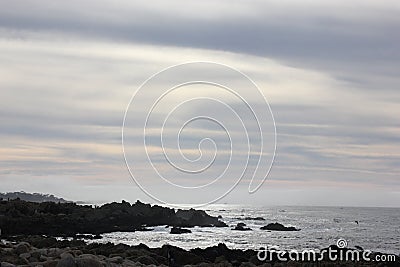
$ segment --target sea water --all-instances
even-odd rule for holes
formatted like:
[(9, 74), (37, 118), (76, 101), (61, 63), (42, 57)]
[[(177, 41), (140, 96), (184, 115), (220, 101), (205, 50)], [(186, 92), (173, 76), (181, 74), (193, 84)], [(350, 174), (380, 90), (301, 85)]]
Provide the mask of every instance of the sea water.
[[(229, 227), (218, 228), (214, 227), (195, 227), (191, 229), (192, 233), (174, 235), (169, 233), (170, 229), (165, 226), (151, 227), (152, 231), (136, 232), (118, 232), (103, 234), (103, 238), (95, 242), (104, 242), (123, 243), (131, 245), (142, 243), (150, 247), (159, 247), (168, 244), (188, 249), (199, 247), (203, 248), (216, 245), (224, 242), (229, 248), (248, 249), (256, 249), (267, 246), (274, 246), (284, 250), (320, 249), (336, 243), (338, 239), (346, 239), (348, 247), (360, 246), (365, 249), (399, 255), (400, 251), (400, 208), (352, 207), (303, 207), (293, 206), (271, 207), (217, 204), (203, 208), (207, 213), (214, 216), (222, 216), (221, 220), (227, 223)], [(270, 231), (260, 230), (260, 227), (275, 222), (281, 223), (286, 226), (293, 226), (302, 230), (293, 232), (279, 231)], [(253, 231), (236, 231), (231, 229), (239, 222), (244, 222)], [(262, 217), (266, 220), (244, 220), (245, 217)]]

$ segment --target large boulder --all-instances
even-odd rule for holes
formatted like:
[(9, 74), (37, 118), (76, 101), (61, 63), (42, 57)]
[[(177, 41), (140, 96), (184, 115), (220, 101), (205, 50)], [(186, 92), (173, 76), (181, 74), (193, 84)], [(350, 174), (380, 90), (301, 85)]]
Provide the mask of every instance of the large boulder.
[(62, 257), (59, 262), (58, 261), (57, 267), (77, 267), (76, 263), (73, 257), (71, 256), (73, 255), (67, 255), (63, 257)]
[(22, 254), (29, 252), (31, 248), (29, 243), (25, 242), (22, 242), (18, 244), (15, 248), (15, 253), (19, 255)]

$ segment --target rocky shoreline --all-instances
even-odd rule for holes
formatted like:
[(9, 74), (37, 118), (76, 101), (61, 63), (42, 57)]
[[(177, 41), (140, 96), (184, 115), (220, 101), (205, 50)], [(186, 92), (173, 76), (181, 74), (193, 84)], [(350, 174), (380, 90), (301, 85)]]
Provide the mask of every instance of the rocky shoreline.
[(123, 201), (119, 203), (114, 202), (100, 206), (82, 205), (78, 205), (75, 203), (64, 203), (46, 202), (38, 203), (25, 201), (18, 199), (0, 201), (0, 228), (2, 231), (2, 235), (37, 235), (60, 236), (74, 236), (81, 233), (97, 235), (103, 233), (120, 231), (124, 232), (143, 231), (149, 226), (167, 225), (173, 227), (192, 227), (196, 226), (205, 227), (228, 227), (225, 223), (219, 220), (219, 218), (208, 215), (205, 211), (192, 209), (186, 210), (169, 208), (156, 205), (145, 204), (139, 201), (133, 204)]
[[(115, 232), (150, 231), (149, 227), (163, 225), (170, 228), (170, 234), (186, 234), (192, 232), (188, 229), (195, 226), (206, 227), (228, 227), (219, 217), (214, 217), (201, 210), (177, 210), (156, 205), (145, 204), (138, 201), (133, 204), (123, 201), (119, 203), (114, 202), (100, 206), (80, 205), (73, 203), (61, 203), (47, 202), (37, 203), (15, 199), (15, 200), (0, 200), (0, 234), (1, 238), (0, 247), (0, 267), (27, 266), (59, 267), (100, 266), (242, 266), (378, 266), (400, 266), (399, 256), (391, 255), (392, 259), (388, 261), (376, 262), (362, 260), (358, 261), (334, 260), (327, 258), (324, 252), (333, 250), (337, 253), (360, 253), (364, 250), (359, 247), (353, 249), (345, 248), (340, 248), (334, 245), (316, 252), (316, 259), (292, 259), (288, 251), (278, 251), (273, 249), (247, 250), (229, 249), (224, 243), (212, 247), (187, 250), (169, 245), (164, 245), (159, 248), (150, 248), (143, 244), (132, 246), (124, 244), (98, 243), (102, 233)], [(271, 223), (259, 229), (270, 231), (296, 231), (300, 230), (293, 227), (287, 227), (278, 223)], [(238, 223), (232, 231), (252, 231), (243, 223)], [(379, 253), (371, 253), (372, 258), (380, 255), (385, 257), (390, 255)], [(265, 220), (260, 217), (251, 218), (247, 217), (242, 220)], [(53, 238), (64, 236), (64, 240)], [(91, 242), (85, 243), (89, 238)]]
[[(223, 244), (203, 249), (197, 248), (188, 251), (180, 248), (168, 245), (164, 245), (159, 248), (150, 248), (143, 244), (132, 246), (121, 244), (105, 243), (107, 244), (93, 243), (88, 244), (81, 240), (65, 240), (61, 241), (51, 237), (35, 236), (10, 236), (8, 241), (2, 240), (0, 243), (0, 257), (1, 267), (26, 266), (61, 267), (77, 267), (81, 266), (96, 267), (108, 266), (112, 267), (117, 266), (219, 266), (323, 266), (400, 266), (400, 259), (397, 255), (394, 261), (380, 262), (380, 263), (361, 261), (333, 261), (324, 258), (322, 261), (296, 261), (290, 260), (286, 262), (278, 259), (273, 250), (267, 251), (265, 253), (273, 254), (266, 260), (260, 261), (258, 255), (259, 251), (229, 249)], [(340, 251), (338, 247), (332, 246), (328, 248), (333, 248)]]

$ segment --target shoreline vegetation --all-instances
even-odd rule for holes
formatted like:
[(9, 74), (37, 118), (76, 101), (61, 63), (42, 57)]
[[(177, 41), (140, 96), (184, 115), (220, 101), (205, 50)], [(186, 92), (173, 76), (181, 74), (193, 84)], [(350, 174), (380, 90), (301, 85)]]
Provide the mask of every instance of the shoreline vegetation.
[[(139, 201), (133, 204), (123, 201), (119, 203), (114, 202), (100, 206), (80, 205), (70, 202), (32, 202), (18, 199), (0, 199), (0, 257), (1, 267), (19, 266), (67, 267), (88, 266), (186, 266), (319, 266), (377, 266), (377, 262), (361, 260), (356, 262), (340, 260), (333, 261), (322, 254), (324, 250), (333, 250), (337, 252), (359, 252), (363, 249), (340, 248), (334, 245), (316, 252), (316, 258), (321, 260), (306, 259), (294, 260), (287, 258), (290, 252), (280, 252), (288, 261), (282, 259), (275, 250), (269, 248), (263, 251), (266, 260), (260, 260), (260, 251), (248, 250), (229, 249), (224, 243), (212, 247), (187, 250), (169, 245), (164, 245), (159, 248), (150, 248), (144, 244), (133, 246), (122, 244), (98, 243), (94, 240), (87, 243), (83, 239), (101, 239), (100, 234), (119, 231), (123, 232), (152, 231), (146, 227), (165, 225), (171, 229), (171, 234), (181, 234), (190, 233), (189, 229), (196, 226), (205, 227), (228, 227), (220, 218), (211, 216), (204, 211), (191, 209), (186, 210), (163, 207), (156, 205), (145, 204)], [(265, 226), (266, 230), (279, 231), (296, 231), (300, 230), (275, 223)], [(392, 255), (391, 261), (380, 261), (379, 266), (400, 266), (399, 256)], [(235, 230), (250, 230), (244, 223), (236, 226)], [(390, 255), (372, 251), (371, 258), (381, 255)], [(63, 236), (63, 240), (55, 238)]]

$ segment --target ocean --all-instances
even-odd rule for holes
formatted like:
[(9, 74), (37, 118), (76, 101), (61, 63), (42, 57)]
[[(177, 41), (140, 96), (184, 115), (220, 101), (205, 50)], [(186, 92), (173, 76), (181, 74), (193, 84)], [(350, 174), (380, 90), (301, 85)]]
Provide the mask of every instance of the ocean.
[[(348, 247), (360, 246), (365, 249), (399, 255), (400, 251), (400, 208), (354, 207), (306, 207), (292, 206), (268, 207), (220, 204), (215, 204), (203, 208), (207, 213), (214, 216), (222, 216), (222, 220), (230, 226), (222, 228), (208, 227), (196, 227), (191, 229), (192, 233), (176, 235), (169, 234), (170, 229), (164, 226), (152, 227), (153, 231), (135, 232), (116, 232), (103, 234), (101, 239), (94, 242), (102, 242), (123, 243), (131, 245), (142, 243), (150, 247), (159, 247), (168, 244), (187, 249), (198, 247), (203, 248), (216, 245), (224, 242), (229, 248), (248, 249), (257, 249), (261, 247), (272, 246), (284, 250), (294, 249), (298, 250), (313, 249), (318, 250), (336, 243), (338, 239), (346, 239)], [(264, 231), (260, 227), (276, 221), (286, 226), (293, 226), (302, 230), (294, 232)], [(240, 222), (244, 222), (253, 231), (236, 231), (230, 229)], [(256, 220), (244, 220), (243, 217), (263, 217), (266, 221)]]

